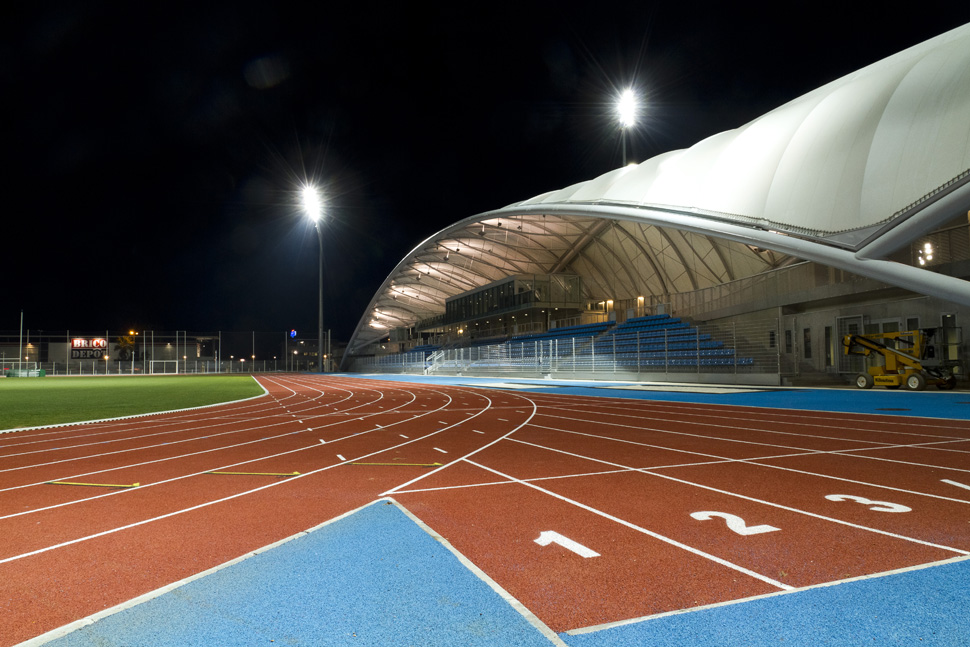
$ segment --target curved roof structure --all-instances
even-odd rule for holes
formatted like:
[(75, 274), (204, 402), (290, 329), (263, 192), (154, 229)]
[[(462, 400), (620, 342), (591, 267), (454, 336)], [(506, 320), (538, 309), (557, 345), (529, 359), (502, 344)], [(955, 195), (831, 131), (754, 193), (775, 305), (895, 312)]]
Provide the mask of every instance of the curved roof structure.
[(445, 299), (513, 274), (573, 273), (581, 275), (589, 297), (630, 298), (640, 295), (666, 295), (707, 287), (766, 271), (798, 259), (807, 259), (964, 305), (970, 305), (970, 282), (884, 259), (890, 254), (968, 210), (970, 200), (970, 24), (913, 47), (813, 91), (740, 128), (711, 137), (685, 150), (674, 151), (566, 188), (462, 220), (422, 242), (397, 265), (374, 296), (351, 339), (350, 353), (386, 335), (389, 328), (408, 326), (444, 311)]

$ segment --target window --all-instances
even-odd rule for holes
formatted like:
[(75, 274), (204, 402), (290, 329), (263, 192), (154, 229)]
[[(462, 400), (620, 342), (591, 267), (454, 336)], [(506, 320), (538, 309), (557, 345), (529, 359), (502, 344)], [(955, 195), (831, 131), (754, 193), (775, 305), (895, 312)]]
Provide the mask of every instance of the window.
[(804, 359), (812, 359), (812, 348), (811, 329), (806, 327), (803, 331), (803, 339)]
[(793, 353), (793, 335), (792, 330), (785, 330), (785, 352), (789, 354)]

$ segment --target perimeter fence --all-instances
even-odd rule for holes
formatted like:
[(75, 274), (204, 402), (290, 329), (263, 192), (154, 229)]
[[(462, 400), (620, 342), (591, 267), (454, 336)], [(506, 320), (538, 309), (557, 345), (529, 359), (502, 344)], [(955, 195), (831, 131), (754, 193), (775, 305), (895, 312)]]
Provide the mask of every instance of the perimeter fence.
[(12, 371), (43, 371), (48, 375), (108, 375), (240, 373), (317, 370), (317, 340), (294, 337), (289, 332), (233, 331), (198, 332), (184, 331), (64, 331), (26, 330), (20, 331), (0, 331), (0, 373), (8, 374)]

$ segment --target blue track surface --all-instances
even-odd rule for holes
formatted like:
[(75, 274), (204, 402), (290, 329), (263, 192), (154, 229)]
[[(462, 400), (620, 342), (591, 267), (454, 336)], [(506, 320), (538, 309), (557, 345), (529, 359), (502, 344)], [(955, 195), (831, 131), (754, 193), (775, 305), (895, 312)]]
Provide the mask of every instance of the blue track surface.
[(897, 574), (800, 591), (713, 608), (667, 616), (578, 636), (563, 636), (571, 647), (607, 647), (641, 645), (659, 646), (752, 647), (775, 647), (779, 645), (857, 647), (861, 645), (896, 646), (921, 645), (939, 647), (964, 647), (970, 643), (970, 561), (960, 561)]
[(183, 586), (171, 592), (98, 621), (49, 644), (56, 647), (130, 646), (135, 647), (182, 647), (198, 645), (226, 647), (264, 645), (376, 646), (381, 645), (547, 647), (550, 643), (497, 593), (460, 563), (456, 557), (395, 506), (381, 500), (349, 516)]
[(521, 391), (536, 391), (597, 397), (607, 397), (790, 409), (958, 419), (970, 419), (970, 393), (963, 391), (941, 391), (934, 388), (921, 392), (875, 388), (871, 390), (848, 388), (738, 387), (711, 385), (706, 386), (719, 393), (701, 393), (694, 390), (704, 385), (664, 385), (657, 383), (649, 383), (650, 390), (642, 390), (645, 385), (627, 382), (576, 381), (504, 378), (431, 377), (391, 375), (359, 375), (368, 379), (499, 388), (514, 388)]
[[(189, 583), (162, 596), (120, 612), (50, 643), (56, 647), (119, 645), (158, 647), (193, 645), (294, 645), (547, 646), (553, 643), (446, 548), (394, 505), (381, 501), (301, 537)], [(560, 634), (556, 644), (577, 647), (652, 645), (723, 647), (764, 647), (780, 645), (914, 645), (947, 647), (970, 646), (970, 561), (966, 560), (649, 619), (576, 635)], [(903, 392), (820, 389), (788, 389), (711, 394), (603, 388), (630, 384), (385, 376), (387, 380), (507, 387), (599, 396), (962, 419), (970, 416), (970, 395), (963, 392)]]

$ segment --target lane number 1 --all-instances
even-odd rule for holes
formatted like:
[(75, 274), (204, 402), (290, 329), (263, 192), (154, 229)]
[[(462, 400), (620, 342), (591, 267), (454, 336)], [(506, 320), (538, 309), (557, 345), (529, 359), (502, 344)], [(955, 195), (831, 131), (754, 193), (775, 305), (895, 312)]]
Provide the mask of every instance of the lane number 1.
[(585, 558), (599, 557), (600, 554), (554, 531), (544, 531), (540, 533), (540, 537), (533, 541), (541, 546), (547, 546), (554, 543)]

